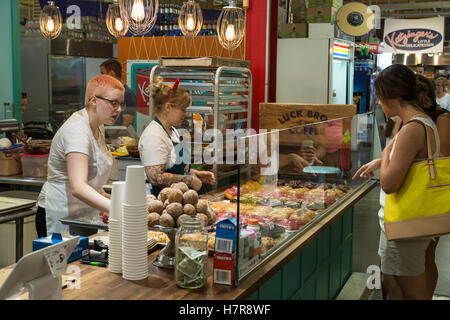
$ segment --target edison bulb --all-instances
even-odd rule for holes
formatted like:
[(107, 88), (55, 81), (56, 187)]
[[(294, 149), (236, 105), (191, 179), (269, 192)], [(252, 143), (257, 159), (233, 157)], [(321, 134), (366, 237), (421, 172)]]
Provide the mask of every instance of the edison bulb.
[(55, 28), (54, 22), (53, 19), (49, 18), (47, 22), (47, 31), (50, 32), (54, 32)]
[(186, 29), (189, 31), (193, 31), (194, 29), (194, 19), (192, 15), (193, 14), (189, 14), (186, 21)]
[(227, 41), (233, 41), (235, 38), (236, 37), (234, 25), (233, 24), (229, 24), (227, 27), (225, 34), (225, 37)]
[(115, 22), (115, 29), (119, 32), (121, 32), (123, 29), (123, 23), (120, 17), (116, 17)]
[(145, 13), (144, 6), (142, 0), (136, 0), (133, 5), (131, 14), (131, 18), (135, 21), (140, 22), (145, 19)]

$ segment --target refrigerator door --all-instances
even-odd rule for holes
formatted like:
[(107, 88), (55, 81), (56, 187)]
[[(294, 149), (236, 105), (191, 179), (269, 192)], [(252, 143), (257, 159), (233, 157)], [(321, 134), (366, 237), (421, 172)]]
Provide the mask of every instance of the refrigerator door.
[(349, 74), (349, 62), (345, 60), (334, 59), (333, 61), (332, 90), (332, 104), (345, 104), (349, 103), (348, 91), (349, 79), (348, 80)]
[(353, 76), (354, 46), (352, 42), (341, 40), (331, 41), (332, 62), (330, 80), (330, 103), (335, 104), (353, 104)]

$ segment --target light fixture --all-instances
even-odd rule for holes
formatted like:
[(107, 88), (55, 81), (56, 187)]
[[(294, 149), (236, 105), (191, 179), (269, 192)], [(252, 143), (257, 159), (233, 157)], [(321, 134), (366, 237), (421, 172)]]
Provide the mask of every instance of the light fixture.
[(40, 23), (40, 29), (43, 36), (50, 39), (54, 39), (58, 37), (61, 31), (62, 27), (62, 19), (60, 11), (58, 7), (56, 6), (54, 1), (48, 1), (48, 5), (45, 5), (40, 15), (39, 21)]
[(202, 27), (203, 23), (203, 18), (202, 11), (199, 4), (193, 0), (189, 0), (183, 3), (180, 12), (178, 19), (178, 23), (183, 34), (184, 35), (190, 37), (194, 37), (198, 34)]
[(126, 21), (129, 27), (129, 31), (134, 35), (144, 35), (150, 31), (153, 27), (156, 21), (159, 4), (159, 0), (120, 0), (119, 4), (122, 20)]
[(124, 36), (128, 31), (129, 26), (127, 21), (122, 18), (119, 3), (115, 0), (114, 3), (109, 5), (106, 15), (106, 23), (108, 30), (114, 37), (118, 38)]
[(217, 22), (217, 33), (218, 39), (221, 45), (226, 49), (233, 50), (237, 48), (241, 43), (244, 37), (245, 27), (245, 20), (244, 13), (242, 9), (236, 6), (236, 0), (230, 0), (228, 6), (223, 7)]

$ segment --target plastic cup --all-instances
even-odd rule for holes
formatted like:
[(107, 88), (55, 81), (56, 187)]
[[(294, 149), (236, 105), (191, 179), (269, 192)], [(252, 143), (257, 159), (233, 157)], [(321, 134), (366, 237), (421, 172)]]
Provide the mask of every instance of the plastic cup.
[(124, 202), (129, 205), (139, 205), (146, 204), (145, 178), (145, 174), (144, 167), (140, 165), (131, 165), (127, 166), (126, 173), (126, 186)]
[(121, 181), (117, 182), (113, 182), (112, 185), (111, 198), (110, 215), (110, 219), (113, 219), (121, 221), (122, 217), (122, 204), (124, 201), (126, 187), (126, 183), (124, 181)]
[(129, 274), (126, 274), (125, 271), (122, 275), (122, 277), (126, 280), (130, 280), (134, 281), (147, 279), (148, 277), (148, 272), (145, 274), (137, 274), (137, 275), (133, 273)]

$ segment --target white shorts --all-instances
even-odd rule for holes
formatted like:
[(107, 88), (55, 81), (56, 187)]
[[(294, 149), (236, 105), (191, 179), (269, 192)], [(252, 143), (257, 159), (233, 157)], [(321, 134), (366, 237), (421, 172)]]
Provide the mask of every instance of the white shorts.
[(384, 274), (400, 276), (417, 276), (425, 272), (426, 251), (429, 245), (431, 240), (430, 238), (424, 239), (389, 240), (387, 240), (385, 232), (381, 229), (380, 234), (379, 250), (378, 253), (381, 258), (381, 270)]

